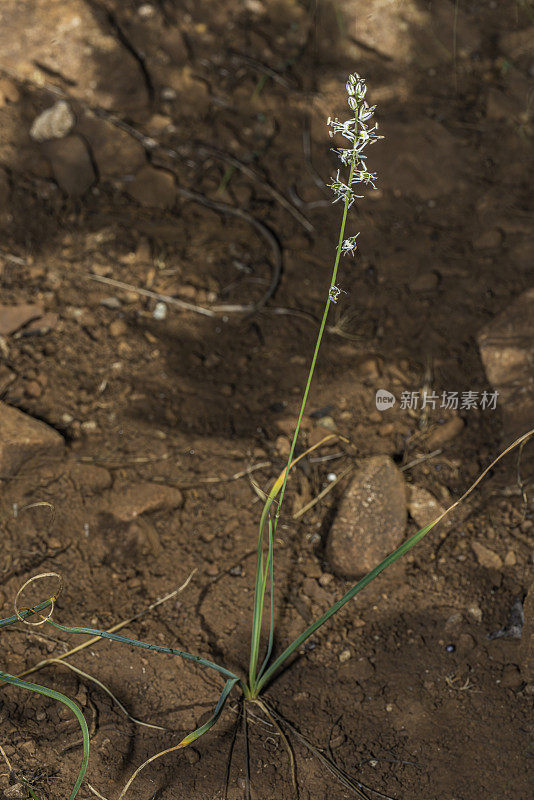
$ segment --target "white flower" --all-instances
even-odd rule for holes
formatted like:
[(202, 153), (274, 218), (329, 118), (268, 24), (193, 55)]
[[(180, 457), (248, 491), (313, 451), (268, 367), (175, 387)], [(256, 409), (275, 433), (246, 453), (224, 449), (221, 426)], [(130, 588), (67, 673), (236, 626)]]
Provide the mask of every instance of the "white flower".
[(339, 169), (335, 179), (332, 179), (332, 183), (327, 186), (332, 189), (332, 190), (336, 196), (334, 201), (334, 203), (340, 200), (346, 201), (348, 198), (348, 207), (350, 207), (356, 199), (361, 199), (362, 196), (359, 196), (355, 194), (350, 186), (339, 180)]
[[(363, 183), (375, 187), (376, 174), (367, 170), (365, 158), (362, 152), (366, 147), (381, 138), (377, 133), (377, 124), (369, 128), (366, 123), (373, 116), (376, 106), (369, 106), (364, 99), (367, 89), (365, 82), (358, 74), (349, 75), (346, 85), (349, 106), (354, 112), (354, 117), (343, 122), (336, 118), (328, 117), (327, 124), (331, 129), (329, 133), (331, 137), (340, 134), (351, 142), (351, 147), (334, 150), (345, 167), (350, 167), (350, 176), (347, 183), (341, 180), (339, 170), (329, 186), (334, 194), (334, 203), (341, 200), (349, 207), (361, 196), (355, 194), (353, 186), (358, 183)], [(342, 252), (354, 254), (356, 247), (355, 237), (350, 237), (342, 242)]]
[(377, 178), (377, 173), (371, 173), (365, 170), (355, 170), (352, 177), (351, 181), (351, 185), (354, 183), (364, 183), (368, 185), (372, 185), (376, 189), (374, 182)]
[(345, 255), (349, 253), (354, 257), (354, 253), (357, 249), (357, 245), (356, 240), (360, 233), (356, 234), (356, 235), (349, 237), (342, 242), (341, 251), (342, 254)]
[(370, 118), (371, 118), (377, 105), (369, 107), (367, 103), (363, 102), (359, 109), (358, 114), (358, 119), (362, 122), (364, 122)]
[(333, 303), (337, 303), (341, 293), (349, 294), (344, 290), (335, 285), (331, 285), (329, 292), (329, 298)]
[(350, 149), (338, 148), (340, 149), (333, 149), (333, 152), (336, 153), (341, 161), (345, 166), (349, 166), (354, 163), (356, 165), (361, 163), (362, 167), (365, 166), (365, 155), (361, 156), (356, 148)]
[(341, 123), (338, 118), (328, 118), (327, 123), (332, 128), (331, 135), (341, 134), (346, 138), (353, 142), (355, 138), (355, 126), (356, 122), (354, 118)]
[(371, 128), (366, 128), (364, 124), (360, 128), (356, 142), (355, 146), (360, 153), (368, 144), (373, 143), (378, 140), (383, 138), (383, 137), (375, 133), (378, 129), (378, 125), (374, 124), (376, 125)]
[(358, 74), (351, 74), (346, 85), (347, 92), (349, 96), (355, 96), (359, 100), (363, 100), (366, 93), (367, 89), (365, 82)]

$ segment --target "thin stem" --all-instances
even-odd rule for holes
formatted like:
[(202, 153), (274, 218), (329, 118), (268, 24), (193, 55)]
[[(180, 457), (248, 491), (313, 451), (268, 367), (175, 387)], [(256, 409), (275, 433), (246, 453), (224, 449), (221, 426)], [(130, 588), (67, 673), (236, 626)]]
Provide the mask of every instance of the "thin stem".
[[(292, 441), (283, 485), (281, 490), (276, 512), (273, 523), (273, 537), (276, 531), (289, 474), (289, 468), (292, 462), (295, 448), (313, 377), (331, 303), (330, 290), (335, 286), (345, 233), (346, 222), (351, 198), (348, 192), (345, 201), (336, 255), (331, 278), (329, 290), (315, 346), (296, 426)], [(351, 165), (348, 182), (348, 186), (350, 187), (355, 167), (355, 158)], [(355, 130), (355, 143), (357, 140), (357, 134)]]
[[(294, 452), (315, 369), (317, 359), (325, 328), (331, 301), (329, 290), (319, 330), (303, 396), (296, 426), (292, 441), (288, 460), (277, 506), (276, 513), (272, 522), (272, 532), (270, 536), (274, 540)], [(263, 606), (264, 590), (259, 581), (259, 572), (263, 567), (263, 557), (262, 553), (263, 541), (263, 525), (260, 529), (257, 560), (257, 571), (251, 652), (249, 668), (249, 677), (251, 693), (253, 697), (257, 696), (256, 686), (257, 682), (257, 668), (259, 644)], [(344, 237), (348, 211), (350, 204), (350, 194), (346, 196), (337, 249), (330, 284), (330, 289), (335, 285)], [(355, 159), (351, 165), (348, 184), (350, 187), (355, 165)], [(261, 673), (266, 668), (266, 662), (263, 663)], [(274, 498), (267, 501), (270, 505), (274, 502)], [(271, 528), (270, 515), (268, 511), (269, 526)]]

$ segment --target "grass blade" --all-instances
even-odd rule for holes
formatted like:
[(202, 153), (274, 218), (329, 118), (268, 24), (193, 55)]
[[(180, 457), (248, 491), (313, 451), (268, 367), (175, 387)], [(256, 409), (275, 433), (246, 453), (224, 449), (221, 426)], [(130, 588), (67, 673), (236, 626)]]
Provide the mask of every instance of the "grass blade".
[(259, 676), (260, 678), (268, 664), (272, 653), (274, 638), (274, 552), (274, 540), (271, 520), (269, 518), (269, 563), (270, 589), (270, 623), (268, 644), (265, 658), (259, 672)]
[[(265, 566), (263, 569), (263, 555), (260, 564), (258, 558), (258, 565), (262, 571), (257, 570), (252, 633), (251, 642), (251, 655), (249, 669), (250, 688), (253, 689), (257, 679), (257, 671), (265, 595), (268, 576), (270, 575), (271, 579), (271, 621), (268, 650), (272, 649), (274, 609), (274, 601), (272, 589), (273, 575), (273, 540), (272, 521), (269, 515), (268, 522), (268, 531), (269, 537), (268, 552)], [(263, 551), (263, 542), (262, 540), (258, 547)], [(263, 540), (263, 531), (260, 538)]]
[(132, 783), (138, 775), (148, 764), (165, 755), (184, 748), (199, 738), (211, 728), (217, 721), (221, 714), (229, 694), (239, 679), (235, 678), (227, 681), (218, 702), (213, 715), (206, 723), (182, 739), (178, 744), (157, 753), (149, 758), (138, 767), (130, 778), (119, 796), (118, 800), (123, 799)]
[(324, 614), (295, 639), (273, 663), (259, 680), (256, 689), (258, 694), (270, 680), (278, 668), (314, 633), (329, 619), (334, 615), (348, 602), (379, 575), (383, 571), (418, 543), (437, 523), (439, 518), (413, 535), (396, 550), (389, 555), (354, 586)]
[(460, 498), (431, 523), (418, 531), (366, 575), (339, 600), (289, 645), (267, 670), (259, 680), (255, 688), (255, 697), (272, 678), (274, 674), (291, 655), (316, 631), (383, 571), (414, 547), (433, 528), (447, 515), (470, 495), (483, 479), (501, 459), (516, 447), (525, 443), (534, 435), (534, 429), (531, 429), (516, 440), (497, 456)]
[(229, 694), (236, 684), (240, 680), (236, 678), (227, 681), (222, 692), (213, 714), (208, 721), (194, 731), (189, 734), (179, 743), (178, 747), (182, 748), (188, 746), (199, 738), (210, 729), (217, 721), (221, 714)]
[(48, 618), (47, 623), (64, 632), (84, 635), (95, 636), (157, 652), (159, 652), (178, 656), (214, 670), (227, 678), (238, 680), (240, 679), (232, 672), (208, 660), (196, 655), (178, 649), (147, 643), (105, 631), (84, 627), (62, 625)]
[(77, 705), (71, 699), (60, 693), (50, 688), (24, 681), (9, 674), (0, 671), (0, 678), (7, 683), (48, 697), (62, 703), (70, 709), (76, 717), (82, 731), (83, 747), (82, 764), (75, 784), (69, 796), (69, 800), (74, 800), (77, 794), (85, 775), (89, 758), (89, 733), (86, 721)]
[(250, 656), (249, 665), (249, 682), (251, 687), (254, 686), (256, 679), (256, 673), (261, 632), (261, 627), (263, 612), (262, 579), (264, 570), (263, 565), (263, 537), (264, 533), (263, 514), (260, 523), (257, 548), (257, 556), (254, 598)]
[[(249, 675), (250, 687), (253, 693), (257, 678), (257, 670), (263, 613), (263, 606), (268, 567), (271, 573), (271, 628), (269, 636), (268, 653), (267, 662), (272, 650), (272, 642), (274, 634), (274, 598), (272, 581), (274, 552), (273, 546), (277, 517), (272, 522), (271, 509), (278, 495), (284, 487), (287, 480), (288, 472), (302, 459), (328, 441), (334, 438), (344, 438), (334, 434), (329, 434), (320, 441), (306, 450), (288, 464), (278, 477), (265, 502), (260, 520), (258, 542), (258, 548), (251, 643), (251, 650), (249, 668)], [(263, 541), (266, 525), (269, 529), (269, 559), (264, 574), (263, 559)], [(265, 661), (260, 671), (262, 673), (265, 666)]]
[[(48, 607), (52, 604), (52, 599), (47, 599), (31, 609), (27, 609), (20, 612), (20, 616), (23, 620), (31, 616)], [(17, 615), (10, 616), (11, 617), (0, 620), (0, 628), (15, 624), (21, 621)]]

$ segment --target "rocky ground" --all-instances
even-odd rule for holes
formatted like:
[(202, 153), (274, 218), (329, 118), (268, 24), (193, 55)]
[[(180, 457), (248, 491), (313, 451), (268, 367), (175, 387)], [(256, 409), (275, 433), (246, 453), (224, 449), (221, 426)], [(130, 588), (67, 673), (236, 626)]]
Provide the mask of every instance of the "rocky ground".
[[(338, 284), (345, 292), (332, 310), (302, 431), (300, 450), (336, 434), (300, 463), (290, 482), (276, 545), (276, 651), (280, 651), (393, 547), (448, 508), (512, 440), (534, 427), (534, 300), (531, 233), (533, 2), (335, 0), (328, 3), (255, 0), (124, 2), (113, 0), (4, 0), (0, 8), (0, 376), (0, 615), (11, 616), (17, 590), (34, 574), (57, 571), (65, 583), (53, 617), (60, 623), (108, 628), (141, 612), (191, 578), (184, 590), (123, 628), (124, 635), (189, 650), (243, 672), (247, 662), (260, 497), (284, 467), (329, 280), (340, 214), (324, 184), (337, 168), (325, 122), (328, 115), (344, 115), (346, 76), (354, 70), (365, 76), (384, 138), (368, 154), (379, 184), (351, 213), (360, 251), (342, 262)], [(366, 795), (421, 800), (529, 799), (534, 728), (533, 444), (504, 458), (455, 514), (318, 632), (266, 692), (266, 700), (305, 737), (366, 787)], [(69, 663), (105, 684), (133, 716), (165, 730), (136, 725), (96, 683), (54, 662), (31, 677), (76, 699), (91, 729), (91, 762), (79, 796), (116, 798), (134, 769), (147, 757), (176, 743), (205, 717), (216, 702), (221, 683), (193, 664), (101, 641), (68, 658)], [(72, 715), (52, 701), (4, 686), (0, 698), (0, 797), (25, 799), (29, 780), (40, 798), (65, 798), (73, 787), (81, 757), (79, 730)], [(129, 791), (130, 798), (221, 799), (238, 706), (233, 696), (219, 726), (189, 749), (163, 757), (146, 768)], [(252, 798), (294, 798), (287, 752), (273, 723), (255, 712), (248, 722)], [(17, 675), (46, 658), (58, 658), (81, 641), (51, 628), (3, 627), (1, 669)], [(337, 799), (351, 796), (292, 731), (300, 797)], [(239, 728), (226, 796), (247, 797), (244, 737)], [(23, 604), (36, 602), (54, 590), (53, 579), (28, 587)], [(395, 405), (378, 410), (376, 391), (393, 394)]]

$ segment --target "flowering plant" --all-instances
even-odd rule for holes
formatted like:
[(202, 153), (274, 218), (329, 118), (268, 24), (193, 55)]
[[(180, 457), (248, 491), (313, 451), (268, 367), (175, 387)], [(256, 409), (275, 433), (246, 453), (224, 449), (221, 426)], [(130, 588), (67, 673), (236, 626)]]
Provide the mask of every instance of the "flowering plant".
[[(336, 253), (325, 304), (286, 467), (278, 478), (265, 500), (259, 527), (250, 657), (247, 678), (202, 657), (175, 648), (147, 643), (108, 631), (90, 628), (61, 625), (51, 618), (59, 593), (29, 609), (19, 609), (17, 601), (25, 586), (40, 577), (59, 576), (55, 573), (44, 573), (31, 579), (20, 589), (15, 601), (15, 616), (0, 620), (0, 629), (20, 621), (29, 624), (47, 624), (66, 633), (94, 636), (145, 649), (175, 655), (214, 671), (226, 681), (213, 714), (207, 721), (176, 744), (154, 755), (137, 768), (119, 795), (120, 800), (126, 795), (133, 781), (142, 769), (157, 758), (187, 746), (208, 731), (217, 721), (231, 692), (236, 688), (241, 689), (241, 700), (258, 705), (274, 724), (285, 742), (286, 738), (276, 719), (294, 731), (287, 721), (283, 721), (260, 695), (281, 667), (315, 632), (382, 572), (412, 548), (447, 514), (467, 497), (499, 460), (518, 445), (523, 445), (534, 433), (530, 430), (504, 450), (461, 497), (435, 520), (411, 536), (374, 568), (304, 631), (275, 659), (271, 660), (274, 641), (274, 541), (290, 470), (318, 444), (294, 459), (294, 452), (331, 303), (337, 303), (343, 291), (336, 283), (341, 256), (356, 253), (359, 233), (346, 237), (345, 230), (349, 208), (362, 196), (355, 193), (355, 186), (361, 184), (375, 186), (376, 174), (367, 170), (365, 149), (380, 138), (376, 124), (370, 125), (375, 109), (366, 102), (366, 83), (358, 74), (349, 76), (346, 86), (349, 107), (354, 116), (344, 122), (329, 117), (330, 137), (341, 135), (351, 146), (333, 150), (349, 173), (345, 181), (340, 179), (341, 168), (329, 185), (334, 195), (333, 203), (343, 202), (343, 211)], [(83, 748), (82, 765), (68, 800), (74, 800), (84, 779), (89, 757), (89, 731), (83, 715), (75, 703), (59, 692), (0, 671), (0, 681), (49, 697), (67, 706), (77, 718), (82, 734)], [(311, 751), (349, 788), (362, 798), (369, 796), (359, 789), (364, 785), (350, 777), (308, 743)], [(262, 625), (268, 586), (270, 597), (270, 626), (266, 652), (261, 665), (259, 659)], [(94, 681), (116, 699), (99, 681), (71, 666), (76, 671)], [(37, 615), (41, 620), (36, 623), (27, 623), (28, 619)], [(243, 719), (246, 725), (246, 705), (242, 705)], [(39, 799), (28, 783), (28, 791), (35, 798)], [(292, 765), (293, 757), (288, 745)], [(48, 608), (47, 615), (40, 613)]]

